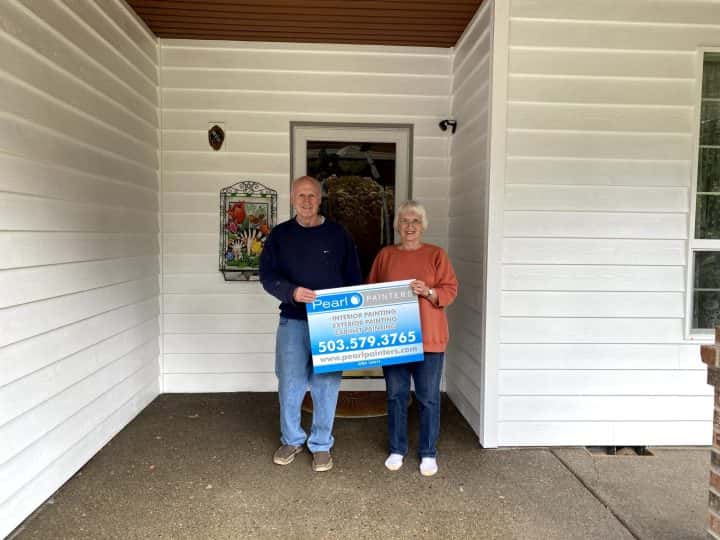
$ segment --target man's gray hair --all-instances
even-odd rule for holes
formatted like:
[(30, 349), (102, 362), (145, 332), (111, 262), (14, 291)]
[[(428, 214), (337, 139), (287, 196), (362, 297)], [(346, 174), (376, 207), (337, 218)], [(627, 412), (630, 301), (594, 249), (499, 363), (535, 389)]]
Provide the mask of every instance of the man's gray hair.
[(320, 182), (315, 178), (307, 175), (298, 178), (293, 181), (291, 185), (291, 190), (290, 194), (291, 198), (297, 185), (301, 183), (306, 183), (304, 182), (312, 183), (320, 194), (322, 194), (322, 186)]
[(394, 228), (398, 230), (400, 216), (403, 214), (413, 213), (419, 216), (421, 220), (422, 231), (424, 232), (428, 226), (428, 222), (427, 213), (424, 206), (420, 203), (414, 200), (407, 200), (399, 205), (395, 215), (394, 224)]

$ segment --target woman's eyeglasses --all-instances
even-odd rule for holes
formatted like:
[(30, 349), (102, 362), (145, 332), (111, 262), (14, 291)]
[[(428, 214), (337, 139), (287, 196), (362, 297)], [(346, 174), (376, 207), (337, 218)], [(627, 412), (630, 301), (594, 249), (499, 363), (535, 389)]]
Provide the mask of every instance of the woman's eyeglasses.
[(418, 227), (422, 225), (422, 221), (418, 219), (400, 219), (399, 222), (402, 225), (406, 226), (413, 225), (417, 227)]

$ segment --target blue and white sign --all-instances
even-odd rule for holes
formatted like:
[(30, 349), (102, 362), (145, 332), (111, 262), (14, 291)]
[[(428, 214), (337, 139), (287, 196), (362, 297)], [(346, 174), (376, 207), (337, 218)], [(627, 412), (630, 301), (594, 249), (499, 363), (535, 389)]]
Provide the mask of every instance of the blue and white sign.
[(310, 334), (314, 371), (318, 373), (367, 368), (402, 363), (423, 361), (423, 351), (418, 299), (409, 285), (412, 280), (400, 281), (331, 289), (318, 290), (316, 301), (306, 304)]

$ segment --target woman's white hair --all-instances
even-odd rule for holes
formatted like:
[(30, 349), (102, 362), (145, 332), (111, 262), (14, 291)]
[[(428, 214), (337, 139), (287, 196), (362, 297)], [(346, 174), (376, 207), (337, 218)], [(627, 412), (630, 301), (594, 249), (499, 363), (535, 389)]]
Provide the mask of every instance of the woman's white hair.
[(415, 214), (420, 217), (422, 230), (424, 232), (428, 226), (428, 222), (427, 213), (424, 206), (420, 203), (414, 200), (407, 200), (399, 205), (394, 220), (394, 226), (395, 230), (398, 230), (399, 222), (401, 215), (410, 213)]

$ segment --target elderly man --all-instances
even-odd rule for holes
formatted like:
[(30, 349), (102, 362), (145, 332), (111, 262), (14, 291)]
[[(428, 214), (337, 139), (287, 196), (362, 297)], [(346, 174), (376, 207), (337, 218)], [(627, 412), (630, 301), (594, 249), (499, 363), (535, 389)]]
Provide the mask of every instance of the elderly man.
[[(276, 337), (276, 373), (279, 383), (281, 446), (272, 457), (275, 464), (284, 465), (291, 463), (306, 443), (313, 456), (313, 471), (329, 471), (333, 464), (330, 452), (334, 442), (332, 430), (341, 377), (341, 372), (320, 374), (313, 373), (307, 316), (305, 304), (314, 301), (316, 297), (314, 290), (354, 285), (363, 282), (355, 244), (343, 227), (319, 214), (321, 199), (321, 185), (316, 179), (305, 175), (292, 183), (291, 196), (295, 217), (276, 226), (267, 239), (260, 261), (260, 279), (265, 290), (280, 300), (280, 319)], [(301, 424), (301, 406), (308, 384), (313, 402), (313, 416), (309, 439)]]

